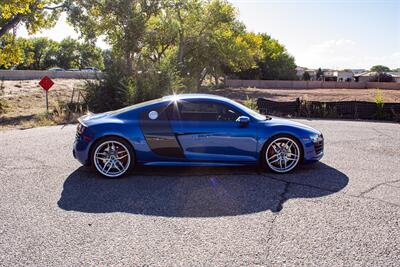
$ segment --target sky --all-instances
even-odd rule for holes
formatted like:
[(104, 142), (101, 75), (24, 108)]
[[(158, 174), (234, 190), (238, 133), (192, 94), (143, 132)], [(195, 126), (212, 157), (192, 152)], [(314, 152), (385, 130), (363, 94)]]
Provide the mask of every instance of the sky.
[[(313, 68), (327, 68), (342, 69), (349, 68), (356, 69), (360, 68), (367, 69), (374, 65), (382, 64), (392, 68), (400, 68), (400, 0), (294, 0), (229, 0), (237, 8), (239, 15), (239, 20), (243, 22), (249, 31), (267, 33), (285, 45), (289, 53), (294, 56), (298, 66)], [(46, 36), (58, 41), (68, 36), (77, 38), (78, 34), (67, 23), (64, 14), (53, 29), (43, 31), (37, 36)], [(21, 26), (17, 35), (27, 37), (27, 31)], [(98, 44), (103, 48), (108, 46), (101, 40)]]

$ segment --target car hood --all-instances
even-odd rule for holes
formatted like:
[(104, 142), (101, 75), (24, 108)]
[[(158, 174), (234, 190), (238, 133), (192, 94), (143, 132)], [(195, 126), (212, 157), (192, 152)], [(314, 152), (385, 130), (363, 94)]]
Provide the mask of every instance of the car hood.
[(287, 119), (271, 116), (270, 119), (271, 120), (266, 120), (265, 123), (266, 124), (269, 126), (279, 126), (294, 127), (300, 129), (306, 130), (312, 133), (319, 134), (321, 134), (321, 132), (312, 127), (302, 123), (297, 122)]

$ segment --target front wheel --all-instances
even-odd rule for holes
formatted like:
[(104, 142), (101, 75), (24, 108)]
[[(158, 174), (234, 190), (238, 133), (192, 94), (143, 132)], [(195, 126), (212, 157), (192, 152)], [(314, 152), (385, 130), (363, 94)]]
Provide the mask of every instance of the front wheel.
[(122, 176), (130, 169), (131, 169), (134, 163), (134, 155), (132, 150), (129, 144), (125, 140), (115, 137), (109, 137), (103, 139), (96, 144), (92, 154), (92, 161), (94, 166), (99, 173), (104, 176), (108, 178), (118, 178)]
[(302, 154), (301, 144), (293, 137), (288, 135), (278, 135), (269, 140), (266, 144), (262, 153), (263, 160), (262, 161), (263, 167), (272, 171), (276, 173), (287, 173), (291, 171), (297, 167), (301, 161), (303, 155)]

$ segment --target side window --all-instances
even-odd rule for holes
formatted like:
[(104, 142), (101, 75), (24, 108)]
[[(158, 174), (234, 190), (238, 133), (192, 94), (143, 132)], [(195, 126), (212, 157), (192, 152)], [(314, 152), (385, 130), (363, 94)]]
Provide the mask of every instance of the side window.
[(179, 116), (181, 120), (204, 121), (235, 121), (241, 114), (236, 111), (228, 106), (218, 103), (201, 101), (197, 102), (191, 102), (188, 101), (179, 103)]

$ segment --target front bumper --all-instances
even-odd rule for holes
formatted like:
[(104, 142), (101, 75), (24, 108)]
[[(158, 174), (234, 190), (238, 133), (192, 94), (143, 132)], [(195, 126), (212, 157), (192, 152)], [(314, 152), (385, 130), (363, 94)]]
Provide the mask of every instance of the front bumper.
[(304, 159), (305, 162), (309, 162), (316, 161), (320, 160), (323, 157), (324, 153), (324, 140), (322, 135), (321, 134), (320, 138), (313, 140), (305, 140)]

